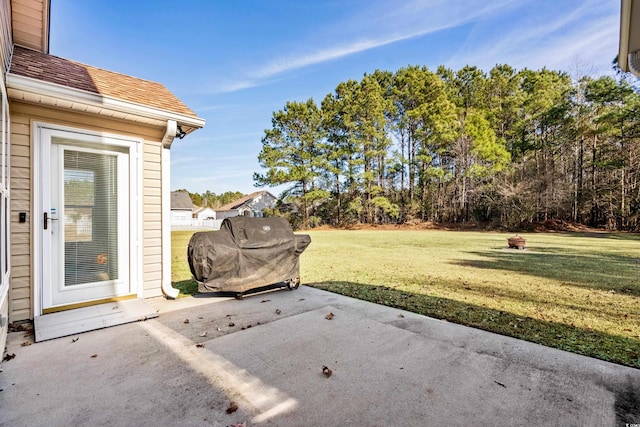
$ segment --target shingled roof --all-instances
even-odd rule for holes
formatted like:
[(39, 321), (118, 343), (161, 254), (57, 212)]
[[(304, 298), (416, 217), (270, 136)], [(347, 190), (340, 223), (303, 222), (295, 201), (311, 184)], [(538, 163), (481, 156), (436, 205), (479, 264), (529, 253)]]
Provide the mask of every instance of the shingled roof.
[(262, 190), (263, 191), (258, 191), (245, 196), (234, 201), (221, 207), (216, 209), (216, 211), (228, 211), (232, 210), (237, 209), (248, 203), (249, 203), (259, 196), (266, 193), (271, 194), (266, 191)]
[(189, 210), (191, 211), (195, 208), (188, 193), (184, 191), (175, 191), (171, 193), (171, 210)]
[(10, 74), (31, 78), (130, 102), (160, 109), (197, 118), (196, 114), (183, 103), (162, 84), (98, 68), (52, 55), (45, 54), (15, 45), (9, 71)]

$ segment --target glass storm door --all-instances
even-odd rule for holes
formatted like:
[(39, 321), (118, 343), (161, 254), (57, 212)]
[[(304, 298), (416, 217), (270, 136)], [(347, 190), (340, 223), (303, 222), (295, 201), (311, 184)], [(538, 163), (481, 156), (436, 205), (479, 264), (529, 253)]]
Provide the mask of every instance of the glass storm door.
[(129, 155), (126, 148), (97, 144), (90, 140), (82, 140), (83, 136), (61, 131), (43, 131), (43, 150), (50, 153), (43, 153), (43, 162), (47, 163), (49, 180), (47, 184), (47, 174), (43, 173), (43, 309), (106, 299), (130, 293), (129, 254)]

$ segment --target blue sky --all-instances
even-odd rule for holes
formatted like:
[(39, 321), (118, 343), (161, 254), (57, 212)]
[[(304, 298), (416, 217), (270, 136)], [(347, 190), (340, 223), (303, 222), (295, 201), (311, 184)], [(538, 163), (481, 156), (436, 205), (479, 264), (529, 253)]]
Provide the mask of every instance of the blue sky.
[[(425, 65), (434, 70), (441, 64), (456, 71), (468, 63), (489, 71), (495, 64), (508, 64), (518, 69), (544, 67), (563, 70), (572, 75), (610, 73), (610, 65), (618, 50), (619, 0), (264, 0), (51, 0), (50, 53), (110, 70), (162, 83), (207, 122), (205, 128), (173, 143), (171, 151), (171, 189), (185, 188), (192, 192), (212, 191), (219, 194), (228, 191), (254, 192), (252, 173), (261, 171), (257, 159), (264, 130), (270, 127), (273, 112), (282, 109), (287, 101), (304, 101), (311, 97), (318, 103), (342, 81), (360, 78), (376, 69), (394, 71), (408, 65)], [(278, 195), (282, 187), (269, 190)]]

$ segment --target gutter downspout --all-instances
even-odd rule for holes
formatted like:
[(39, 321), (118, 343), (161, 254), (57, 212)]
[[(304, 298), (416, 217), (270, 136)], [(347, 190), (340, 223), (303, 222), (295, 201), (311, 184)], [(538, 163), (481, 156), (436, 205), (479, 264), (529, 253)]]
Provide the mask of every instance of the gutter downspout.
[(162, 218), (162, 291), (166, 298), (171, 299), (176, 299), (180, 291), (172, 287), (171, 278), (171, 210), (170, 201), (171, 197), (170, 190), (170, 148), (177, 131), (177, 122), (174, 120), (168, 120), (165, 134), (162, 140), (161, 166), (162, 174), (161, 184)]

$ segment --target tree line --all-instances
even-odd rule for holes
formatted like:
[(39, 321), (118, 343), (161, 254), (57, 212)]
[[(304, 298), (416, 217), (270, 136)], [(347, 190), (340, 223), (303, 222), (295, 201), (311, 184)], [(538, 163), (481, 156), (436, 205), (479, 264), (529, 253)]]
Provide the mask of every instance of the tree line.
[(512, 228), (543, 220), (564, 220), (612, 230), (640, 230), (640, 95), (631, 77), (625, 75), (571, 78), (565, 71), (516, 69), (508, 65), (497, 65), (488, 72), (470, 65), (456, 71), (441, 66), (434, 72), (423, 66), (410, 66), (393, 72), (377, 70), (361, 79), (342, 82), (318, 104), (312, 98), (304, 102), (287, 102), (283, 109), (273, 113), (270, 129), (265, 130), (258, 159), (265, 172), (253, 174), (256, 187), (289, 184), (282, 198), (293, 207), (303, 227), (324, 223), (336, 225), (398, 223), (420, 220), (442, 223), (487, 222)]
[(208, 190), (203, 193), (192, 193), (185, 189), (181, 189), (177, 191), (187, 192), (194, 206), (203, 207), (209, 207), (215, 209), (230, 203), (243, 197), (246, 194), (236, 191), (229, 191), (224, 193), (218, 194)]

